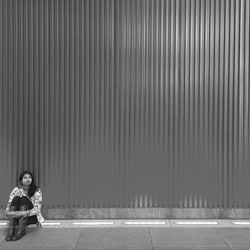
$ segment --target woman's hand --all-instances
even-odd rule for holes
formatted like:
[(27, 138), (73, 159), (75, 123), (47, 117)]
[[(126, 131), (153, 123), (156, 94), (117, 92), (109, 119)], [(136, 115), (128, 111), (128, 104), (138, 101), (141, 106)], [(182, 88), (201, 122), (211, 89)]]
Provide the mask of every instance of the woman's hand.
[(28, 211), (17, 211), (19, 212), (19, 216), (22, 217), (26, 217), (28, 214), (27, 215)]
[(6, 216), (12, 218), (20, 218), (26, 216), (27, 216), (27, 211), (9, 211), (11, 212), (6, 212)]
[(21, 211), (9, 211), (11, 212), (6, 212), (6, 216), (9, 218), (20, 218), (21, 217), (19, 213)]

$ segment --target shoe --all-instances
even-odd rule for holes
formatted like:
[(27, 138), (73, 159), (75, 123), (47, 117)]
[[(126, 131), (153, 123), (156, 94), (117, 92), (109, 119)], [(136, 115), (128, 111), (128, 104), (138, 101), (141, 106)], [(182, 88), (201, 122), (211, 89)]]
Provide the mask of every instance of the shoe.
[[(15, 227), (14, 222), (15, 224), (15, 218), (9, 218), (9, 223), (8, 234), (5, 239), (7, 241), (11, 241), (13, 236), (14, 236), (15, 232)], [(10, 211), (16, 211), (16, 206), (10, 206)]]
[[(13, 241), (15, 241), (23, 237), (26, 233), (27, 217), (23, 217), (19, 218), (19, 226), (17, 226), (17, 230), (15, 235), (12, 238)], [(24, 211), (28, 210), (28, 207), (24, 205), (21, 205), (20, 207), (20, 211)]]

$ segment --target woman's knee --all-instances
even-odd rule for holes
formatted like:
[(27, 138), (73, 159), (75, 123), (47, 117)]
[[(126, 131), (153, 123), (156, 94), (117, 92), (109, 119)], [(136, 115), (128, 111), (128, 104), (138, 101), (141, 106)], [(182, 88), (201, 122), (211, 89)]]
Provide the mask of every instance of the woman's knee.
[(21, 198), (20, 205), (25, 205), (27, 210), (30, 209), (34, 208), (33, 207), (33, 204), (31, 202), (26, 196), (22, 196)]
[(29, 199), (27, 197), (23, 196), (21, 197), (20, 198), (21, 205), (28, 205), (29, 203)]
[(18, 207), (20, 205), (21, 201), (21, 197), (17, 196), (16, 196), (12, 199), (11, 206), (15, 206)]

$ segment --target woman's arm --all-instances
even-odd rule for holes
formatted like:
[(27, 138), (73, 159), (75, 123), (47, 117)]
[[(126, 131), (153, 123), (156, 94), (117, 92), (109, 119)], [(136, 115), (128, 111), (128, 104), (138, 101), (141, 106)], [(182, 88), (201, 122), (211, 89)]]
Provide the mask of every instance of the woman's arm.
[[(6, 211), (5, 212), (7, 217), (8, 217), (10, 209), (10, 206), (13, 199), (16, 195), (17, 193), (17, 187), (15, 187), (11, 192), (9, 196), (8, 202), (6, 207)], [(13, 214), (12, 212), (10, 215)]]
[(28, 217), (29, 216), (37, 215), (41, 209), (42, 203), (42, 193), (40, 188), (35, 192), (34, 197), (34, 206), (31, 210), (27, 210), (29, 211)]

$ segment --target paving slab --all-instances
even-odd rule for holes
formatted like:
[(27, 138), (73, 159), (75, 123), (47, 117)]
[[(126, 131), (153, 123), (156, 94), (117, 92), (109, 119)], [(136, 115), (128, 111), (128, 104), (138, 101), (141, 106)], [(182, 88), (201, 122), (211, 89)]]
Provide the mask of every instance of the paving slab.
[(250, 248), (245, 246), (241, 247), (231, 247), (232, 250), (249, 250)]
[[(13, 250), (11, 249), (16, 250), (74, 250), (74, 248), (62, 247), (34, 247), (36, 248), (32, 247), (13, 247), (9, 246), (6, 248), (7, 247), (3, 247), (1, 248), (0, 246), (0, 249), (3, 250)], [(84, 248), (82, 249), (84, 250)]]
[(84, 228), (81, 232), (76, 245), (76, 250), (81, 249), (83, 245), (87, 246), (91, 249), (125, 249), (130, 247), (141, 249), (152, 249), (152, 246), (150, 238), (149, 229), (147, 228), (90, 228), (86, 229)]
[(243, 247), (250, 249), (250, 229), (248, 228), (218, 228), (216, 229), (215, 229), (218, 233), (225, 241), (231, 247), (238, 247), (245, 248)]
[(11, 247), (11, 249), (17, 249), (28, 248), (33, 249), (44, 248), (48, 249), (49, 248), (72, 249), (74, 249), (78, 238), (80, 234), (81, 229), (73, 229), (75, 230), (64, 228), (65, 229), (58, 228), (54, 229), (48, 228), (30, 228), (26, 231), (26, 235), (18, 241), (11, 241), (9, 242), (5, 241), (6, 230), (1, 230), (0, 237), (1, 242), (0, 243), (0, 249), (3, 248), (5, 249)]
[(150, 228), (152, 239), (153, 246), (156, 248), (159, 247), (193, 247), (191, 248), (198, 247), (228, 247), (228, 246), (223, 239), (214, 229), (208, 228), (171, 228), (170, 229), (166, 228), (158, 229), (154, 228)]
[(77, 249), (78, 250), (78, 249), (81, 250), (155, 250), (151, 247), (118, 247), (120, 248), (114, 247), (115, 248), (111, 247), (106, 248), (106, 247), (90, 248), (86, 247), (86, 249), (84, 246), (80, 248), (75, 248), (75, 250)]
[(214, 246), (212, 247), (154, 247), (153, 250), (231, 250), (231, 248), (229, 247), (218, 247)]

